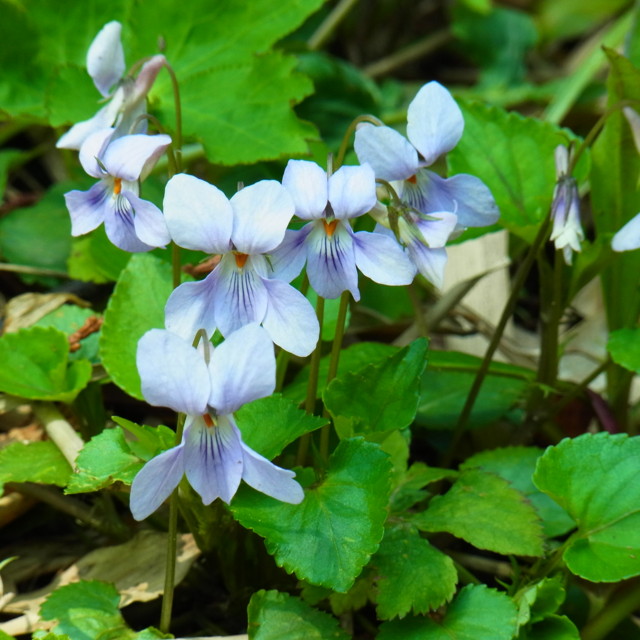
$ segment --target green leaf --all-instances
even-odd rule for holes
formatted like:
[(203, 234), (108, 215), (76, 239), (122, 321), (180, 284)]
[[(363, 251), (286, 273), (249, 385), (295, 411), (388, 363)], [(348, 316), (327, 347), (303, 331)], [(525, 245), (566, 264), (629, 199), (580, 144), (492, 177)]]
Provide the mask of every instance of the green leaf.
[(567, 542), (563, 557), (567, 566), (573, 573), (593, 582), (617, 582), (640, 574), (640, 512), (637, 507), (640, 500), (640, 438), (630, 438), (625, 434), (612, 435), (604, 433), (586, 434), (574, 439), (565, 439), (555, 446), (548, 448), (538, 462), (533, 482), (563, 507), (578, 524), (578, 529)]
[(580, 640), (580, 633), (573, 622), (565, 616), (556, 615), (552, 615), (539, 622), (535, 623), (529, 628), (522, 631), (517, 640)]
[(101, 283), (116, 281), (133, 255), (114, 246), (107, 237), (104, 229), (101, 225), (98, 229), (88, 235), (72, 239), (71, 251), (68, 261), (69, 274), (72, 278), (80, 280)]
[(129, 450), (141, 459), (147, 461), (164, 451), (176, 445), (176, 433), (168, 427), (161, 425), (154, 427), (146, 425), (139, 425), (121, 417), (113, 416), (113, 420), (127, 431), (136, 437), (136, 440), (126, 440), (126, 444)]
[[(69, 337), (81, 328), (89, 318), (98, 316), (93, 310), (76, 306), (71, 304), (66, 304), (49, 313), (36, 322), (33, 326), (46, 327), (52, 327), (64, 333)], [(93, 363), (97, 363), (98, 359), (98, 349), (99, 331), (82, 339), (78, 350), (69, 354), (70, 360), (86, 359)]]
[(419, 339), (389, 358), (381, 365), (370, 365), (354, 373), (348, 373), (338, 377), (331, 382), (323, 395), (326, 407), (334, 419), (337, 431), (341, 437), (400, 429), (410, 425), (415, 416), (419, 398), (420, 381), (426, 365), (427, 342), (423, 339)]
[(132, 396), (142, 400), (139, 376), (136, 365), (136, 357), (137, 343), (144, 333), (153, 328), (162, 328), (164, 324), (164, 307), (172, 289), (171, 267), (161, 259), (149, 254), (134, 254), (119, 278), (104, 315), (104, 322), (101, 333), (100, 346), (103, 365), (115, 383)]
[(446, 479), (452, 479), (458, 477), (458, 472), (450, 469), (445, 469), (430, 467), (420, 462), (416, 462), (400, 477), (396, 485), (393, 489), (391, 497), (391, 508), (392, 512), (401, 513), (407, 510), (418, 502), (428, 498), (428, 493), (422, 489), (431, 483)]
[(378, 640), (460, 640), (511, 640), (516, 632), (517, 609), (512, 600), (505, 594), (481, 585), (470, 585), (461, 590), (441, 620), (436, 620), (426, 617), (413, 617), (403, 620), (384, 623), (378, 636)]
[(71, 467), (56, 445), (50, 441), (24, 443), (20, 442), (14, 442), (0, 450), (0, 494), (3, 485), (9, 482), (32, 482), (65, 486), (72, 472)]
[(347, 591), (370, 557), (377, 549), (382, 536), (389, 494), (388, 476), (390, 467), (387, 457), (375, 444), (357, 438), (342, 441), (331, 457), (326, 475), (321, 483), (307, 490), (303, 502), (298, 505), (285, 504), (242, 486), (231, 505), (232, 513), (242, 525), (253, 530), (266, 539), (266, 548), (286, 570), (311, 583), (326, 586), (341, 592)]
[(546, 495), (537, 489), (533, 482), (533, 475), (537, 461), (542, 454), (542, 449), (530, 447), (508, 447), (481, 452), (469, 458), (461, 465), (461, 469), (468, 469), (479, 467), (486, 471), (493, 473), (505, 479), (528, 499), (536, 510), (542, 521), (544, 533), (547, 537), (556, 537), (566, 533), (575, 527), (575, 523), (567, 513), (555, 502)]
[(106, 429), (86, 443), (76, 460), (77, 472), (73, 475), (65, 492), (71, 494), (95, 491), (119, 481), (129, 485), (143, 464), (139, 457), (133, 454), (126, 442), (121, 428)]
[(545, 578), (534, 584), (526, 586), (515, 594), (514, 599), (519, 605), (519, 626), (523, 627), (540, 621), (556, 613), (564, 601), (566, 596), (563, 576), (557, 575), (551, 578)]
[(457, 573), (453, 561), (422, 538), (414, 527), (405, 525), (394, 525), (387, 528), (379, 549), (371, 560), (376, 569), (378, 588), (376, 599), (378, 617), (383, 620), (404, 616), (411, 611), (416, 614), (425, 613), (441, 606), (453, 597), (457, 581)]
[(640, 329), (636, 328), (634, 329), (621, 329), (611, 332), (608, 339), (607, 348), (613, 361), (627, 369), (640, 375)]
[(28, 399), (47, 400), (55, 400), (70, 403), (88, 383), (91, 375), (91, 364), (85, 360), (80, 360), (69, 363), (69, 343), (64, 333), (52, 328), (33, 327), (0, 336), (0, 391)]
[(316, 416), (309, 415), (290, 401), (277, 395), (257, 400), (244, 406), (235, 413), (236, 420), (246, 444), (270, 460), (281, 453), (286, 446), (302, 435), (317, 429), (327, 424), (329, 420)]
[(267, 591), (261, 590), (253, 595), (248, 606), (248, 620), (250, 637), (254, 640), (279, 640), (285, 637), (289, 640), (347, 640), (348, 636), (340, 628), (337, 620), (328, 614), (314, 609), (303, 601), (288, 594), (275, 591)]
[(446, 495), (433, 497), (427, 510), (414, 516), (411, 520), (420, 530), (428, 532), (446, 531), (465, 540), (475, 547), (506, 555), (542, 556), (543, 551), (543, 541), (541, 524), (535, 511), (520, 492), (512, 488), (507, 481), (495, 475), (476, 469), (461, 472), (461, 474)]

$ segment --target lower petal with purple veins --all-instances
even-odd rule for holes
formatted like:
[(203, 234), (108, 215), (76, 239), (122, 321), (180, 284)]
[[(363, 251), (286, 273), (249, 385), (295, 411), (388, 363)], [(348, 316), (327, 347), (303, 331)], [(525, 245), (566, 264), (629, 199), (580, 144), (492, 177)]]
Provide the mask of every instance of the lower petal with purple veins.
[(105, 181), (101, 181), (86, 191), (73, 190), (65, 194), (65, 202), (70, 214), (72, 226), (72, 235), (77, 236), (85, 234), (95, 229), (104, 222), (106, 210), (111, 191), (109, 185)]
[(134, 224), (136, 235), (141, 241), (153, 247), (165, 247), (171, 240), (162, 211), (151, 202), (144, 200), (129, 192), (125, 195), (134, 209)]
[(437, 287), (441, 288), (444, 281), (444, 271), (447, 259), (447, 254), (445, 248), (429, 249), (419, 242), (415, 242), (406, 247), (419, 272), (429, 281)]
[(132, 252), (145, 252), (154, 248), (154, 247), (141, 241), (137, 235), (134, 220), (134, 207), (130, 199), (131, 193), (123, 191), (114, 195), (108, 199), (105, 209), (105, 217), (104, 221), (106, 234), (111, 242), (116, 246), (125, 251)]
[(394, 286), (411, 284), (415, 275), (416, 269), (406, 252), (393, 238), (374, 232), (361, 231), (354, 234), (354, 243), (356, 262), (358, 268), (364, 275), (381, 284)]

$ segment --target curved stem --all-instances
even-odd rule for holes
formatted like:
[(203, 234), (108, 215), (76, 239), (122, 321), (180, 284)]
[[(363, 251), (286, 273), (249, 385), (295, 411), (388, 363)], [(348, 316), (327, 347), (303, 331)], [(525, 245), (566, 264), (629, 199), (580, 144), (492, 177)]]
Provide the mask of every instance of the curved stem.
[(334, 170), (339, 169), (342, 165), (350, 140), (356, 129), (357, 125), (364, 122), (368, 122), (377, 126), (383, 126), (382, 121), (371, 115), (360, 115), (351, 122), (344, 135), (334, 164)]
[(357, 2), (359, 0), (340, 0), (336, 6), (332, 10), (310, 38), (307, 44), (310, 50), (316, 50), (326, 43), (338, 25)]
[(174, 99), (176, 118), (175, 142), (176, 154), (176, 172), (178, 173), (182, 171), (182, 114), (179, 84), (175, 73), (172, 67), (167, 63), (164, 64), (170, 76), (174, 95)]

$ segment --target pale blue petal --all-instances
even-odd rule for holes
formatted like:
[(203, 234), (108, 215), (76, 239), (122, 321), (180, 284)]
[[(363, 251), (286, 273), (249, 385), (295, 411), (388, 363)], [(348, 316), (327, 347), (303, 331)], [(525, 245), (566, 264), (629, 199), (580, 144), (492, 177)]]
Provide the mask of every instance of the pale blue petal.
[(106, 208), (109, 204), (111, 193), (110, 185), (105, 181), (101, 181), (86, 191), (80, 191), (76, 190), (68, 192), (64, 195), (67, 208), (70, 214), (72, 226), (71, 232), (73, 236), (78, 236), (89, 232), (96, 228), (104, 221)]
[(294, 213), (294, 203), (288, 192), (279, 182), (272, 180), (263, 180), (253, 185), (246, 187), (237, 193), (230, 199), (234, 212), (234, 222), (232, 234), (232, 240), (236, 249), (249, 255), (267, 253), (273, 250), (282, 242), (288, 224)]
[(230, 241), (233, 224), (233, 212), (230, 202), (218, 188), (193, 176), (185, 174), (179, 174), (172, 177), (166, 185), (163, 207), (171, 237), (180, 247), (215, 254), (227, 252), (230, 248)]
[(249, 324), (233, 332), (217, 347), (213, 350), (208, 367), (211, 382), (208, 403), (219, 414), (228, 414), (237, 410), (246, 403), (271, 395), (275, 388), (275, 377), (276, 373), (273, 343), (266, 330), (256, 324)]
[(131, 192), (126, 191), (125, 196), (133, 207), (134, 211), (134, 225), (136, 234), (140, 240), (153, 247), (165, 247), (171, 240), (162, 211), (152, 203), (142, 199)]
[(396, 286), (411, 284), (415, 275), (416, 269), (409, 256), (395, 240), (382, 234), (363, 231), (354, 234), (354, 244), (356, 264), (359, 270), (366, 276), (380, 284)]
[(366, 163), (361, 166), (343, 166), (329, 178), (329, 200), (336, 218), (343, 219), (351, 218), (363, 215), (373, 209), (377, 202), (375, 176), (374, 172), (371, 166)]
[(456, 215), (452, 213), (444, 211), (445, 212), (433, 212), (428, 215), (437, 219), (433, 220), (424, 220), (416, 217), (413, 223), (426, 242), (429, 248), (440, 248), (444, 246), (453, 232), (456, 228), (458, 223), (458, 219)]
[(406, 138), (393, 129), (385, 126), (377, 126), (366, 123), (358, 126), (355, 136), (354, 148), (361, 164), (367, 163), (373, 168), (376, 177), (387, 181), (407, 179), (416, 174), (420, 166), (417, 153), (415, 149)]
[(104, 128), (95, 131), (89, 135), (87, 137), (81, 146), (79, 152), (79, 160), (83, 168), (88, 175), (97, 178), (102, 178), (106, 176), (105, 172), (98, 162), (98, 160), (103, 154), (114, 134), (114, 129), (110, 128)]
[(130, 507), (133, 517), (140, 522), (157, 510), (178, 485), (184, 473), (184, 445), (182, 444), (162, 453), (145, 464), (135, 477), (131, 485), (130, 502)]
[(429, 249), (419, 242), (416, 241), (407, 246), (407, 248), (418, 270), (424, 277), (438, 288), (442, 287), (444, 280), (444, 270), (446, 265), (447, 257), (446, 249), (442, 248), (433, 249)]
[(204, 504), (208, 505), (219, 497), (228, 504), (236, 492), (241, 481), (243, 469), (243, 452), (239, 433), (229, 421), (227, 416), (218, 416), (216, 426), (207, 427), (202, 417), (196, 416), (186, 436), (185, 445), (185, 472), (192, 487), (201, 497)]
[(309, 355), (316, 346), (319, 336), (319, 325), (315, 311), (305, 296), (284, 281), (263, 279), (268, 296), (268, 305), (266, 314), (263, 321), (263, 325), (268, 332), (273, 342), (292, 354), (302, 357)]
[(75, 150), (79, 150), (88, 137), (92, 134), (105, 129), (111, 128), (117, 117), (122, 101), (122, 92), (119, 88), (114, 97), (91, 118), (87, 120), (74, 124), (57, 142), (55, 147)]
[(125, 65), (124, 52), (120, 37), (122, 25), (115, 20), (106, 24), (96, 36), (88, 49), (86, 60), (87, 71), (92, 78), (96, 87), (105, 98), (109, 94), (109, 90), (123, 75), (125, 71)]
[(188, 342), (176, 334), (166, 330), (152, 329), (143, 335), (137, 346), (136, 362), (141, 381), (142, 393), (148, 403), (154, 406), (169, 407), (175, 411), (190, 414), (202, 414), (206, 409), (210, 391), (210, 381), (207, 366), (201, 354)]
[(407, 116), (407, 135), (412, 144), (420, 153), (424, 159), (424, 164), (428, 166), (434, 163), (439, 156), (453, 149), (460, 139), (464, 128), (464, 121), (460, 109), (447, 89), (436, 82), (429, 82), (421, 88), (416, 96), (409, 105)]
[(624, 225), (614, 236), (612, 242), (612, 247), (614, 251), (619, 252), (627, 251), (636, 249), (640, 247), (640, 214), (638, 214)]
[(326, 171), (314, 162), (302, 160), (289, 160), (284, 173), (282, 183), (292, 197), (295, 205), (295, 215), (302, 219), (309, 220), (323, 218), (328, 199), (327, 178)]
[(269, 277), (276, 278), (284, 281), (289, 282), (299, 275), (307, 259), (307, 251), (305, 246), (305, 242), (307, 237), (313, 228), (313, 224), (308, 224), (299, 230), (287, 230), (283, 242), (270, 254), (269, 259), (270, 268), (268, 272)]
[(143, 242), (137, 236), (134, 220), (134, 211), (133, 204), (129, 201), (130, 192), (123, 191), (119, 194), (108, 198), (106, 202), (104, 223), (106, 235), (114, 245), (125, 251), (132, 252), (145, 252), (155, 248)]
[(171, 294), (165, 306), (165, 327), (180, 336), (188, 342), (192, 343), (198, 330), (203, 329), (211, 336), (216, 328), (214, 309), (214, 290), (217, 285), (217, 274), (215, 270), (202, 281), (184, 283), (178, 286)]
[(102, 162), (110, 175), (129, 181), (135, 181), (139, 179), (144, 179), (155, 163), (171, 142), (171, 138), (164, 134), (153, 135), (135, 134), (133, 135), (126, 135), (116, 139), (107, 146), (101, 158)]

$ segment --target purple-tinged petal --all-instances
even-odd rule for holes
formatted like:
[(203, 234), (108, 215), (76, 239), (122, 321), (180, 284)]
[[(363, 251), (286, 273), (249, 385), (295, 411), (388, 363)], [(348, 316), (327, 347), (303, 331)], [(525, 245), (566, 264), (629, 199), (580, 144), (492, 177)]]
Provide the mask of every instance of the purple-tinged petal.
[(109, 90), (124, 75), (125, 67), (124, 50), (120, 39), (122, 26), (119, 22), (113, 21), (106, 24), (96, 36), (88, 49), (86, 60), (87, 71), (92, 78), (96, 87), (104, 97), (108, 96)]
[(171, 142), (171, 138), (164, 134), (153, 135), (135, 134), (133, 135), (126, 135), (116, 139), (108, 145), (101, 158), (104, 165), (110, 175), (129, 181), (144, 179), (160, 156)]
[(120, 87), (105, 106), (100, 109), (91, 119), (74, 124), (57, 142), (55, 147), (68, 149), (79, 150), (90, 135), (96, 132), (112, 127), (115, 122), (122, 103), (123, 93)]
[(343, 166), (329, 178), (329, 200), (336, 218), (343, 219), (351, 218), (363, 215), (373, 209), (377, 201), (375, 177), (373, 169), (367, 163), (360, 166)]
[(269, 261), (271, 267), (269, 271), (269, 277), (278, 279), (289, 282), (299, 275), (307, 259), (307, 250), (305, 244), (306, 239), (313, 227), (313, 224), (308, 224), (299, 230), (287, 230), (283, 242), (270, 254)]
[(218, 278), (216, 269), (202, 281), (184, 283), (178, 286), (171, 294), (165, 306), (165, 327), (170, 331), (177, 334), (190, 343), (192, 343), (199, 329), (204, 329), (208, 335), (212, 335), (216, 327), (213, 303), (215, 298), (213, 294)]
[(143, 335), (138, 343), (136, 361), (141, 380), (142, 393), (148, 403), (154, 406), (169, 407), (175, 411), (190, 414), (202, 414), (206, 409), (210, 391), (209, 373), (203, 357), (193, 346), (178, 335), (166, 330), (152, 329)]
[(216, 426), (208, 427), (201, 416), (195, 416), (185, 438), (185, 472), (192, 487), (201, 497), (204, 504), (208, 505), (219, 496), (224, 502), (229, 503), (236, 492), (241, 480), (243, 468), (243, 453), (239, 433), (229, 421), (227, 416), (217, 416)]
[(638, 214), (624, 225), (614, 236), (612, 242), (612, 249), (617, 252), (622, 252), (636, 249), (640, 247), (640, 214)]
[(179, 174), (172, 177), (166, 185), (163, 207), (171, 238), (181, 247), (213, 254), (224, 253), (230, 250), (230, 241), (233, 224), (233, 210), (228, 199), (218, 188), (193, 176), (185, 174)]
[(275, 379), (276, 373), (273, 343), (266, 330), (256, 324), (249, 324), (233, 332), (217, 347), (213, 350), (208, 367), (211, 383), (211, 390), (208, 402), (221, 415), (232, 413), (248, 402), (271, 395), (275, 388)]
[(261, 323), (267, 311), (267, 294), (262, 279), (256, 272), (253, 264), (254, 260), (250, 255), (243, 266), (238, 266), (235, 255), (230, 253), (224, 256), (214, 272), (218, 278), (216, 285), (213, 289), (213, 304), (216, 326), (225, 337), (246, 324), (255, 323)]
[(145, 464), (135, 477), (131, 486), (130, 501), (130, 508), (134, 519), (141, 521), (157, 510), (178, 485), (184, 473), (184, 445), (180, 444), (160, 454)]
[(132, 252), (145, 252), (155, 248), (143, 242), (137, 235), (134, 219), (134, 207), (128, 196), (132, 193), (128, 191), (123, 191), (118, 194), (114, 194), (106, 200), (104, 222), (106, 235), (114, 245), (125, 251)]
[(88, 136), (80, 148), (79, 153), (79, 160), (83, 168), (88, 175), (97, 178), (104, 178), (105, 172), (98, 162), (108, 145), (114, 134), (114, 129), (110, 128), (97, 130)]
[(264, 278), (263, 282), (267, 291), (268, 299), (267, 311), (263, 321), (263, 326), (268, 332), (273, 342), (292, 354), (302, 357), (309, 355), (316, 346), (319, 336), (319, 326), (316, 314), (311, 304), (300, 292), (284, 281)]
[(355, 300), (359, 301), (358, 280), (352, 237), (340, 220), (334, 220), (335, 225), (327, 231), (324, 222), (317, 221), (313, 223), (313, 228), (307, 239), (307, 272), (311, 286), (321, 296), (325, 298), (338, 298), (345, 289), (351, 292)]
[(422, 243), (415, 241), (406, 247), (419, 272), (429, 281), (437, 287), (441, 288), (444, 281), (444, 270), (446, 265), (447, 257), (446, 249), (442, 248), (432, 249), (425, 247)]
[(460, 109), (448, 90), (436, 82), (429, 82), (421, 88), (409, 106), (407, 116), (407, 135), (410, 141), (423, 157), (426, 167), (434, 163), (439, 156), (453, 149), (460, 139), (464, 128), (464, 121)]
[(569, 149), (564, 145), (562, 144), (557, 146), (554, 152), (555, 165), (556, 169), (556, 178), (560, 178), (567, 175), (568, 171), (569, 159)]
[(123, 194), (128, 199), (134, 210), (134, 225), (136, 234), (139, 239), (145, 243), (153, 247), (165, 247), (171, 240), (162, 211), (152, 203), (140, 198), (132, 192), (128, 191)]
[(452, 233), (456, 229), (458, 222), (458, 218), (455, 214), (444, 211), (430, 213), (429, 216), (438, 219), (432, 220), (424, 220), (417, 217), (413, 223), (424, 239), (428, 247), (433, 249), (444, 247)]
[(284, 172), (282, 183), (293, 199), (295, 206), (295, 213), (299, 218), (307, 220), (318, 219), (324, 217), (326, 207), (328, 199), (327, 176), (326, 171), (314, 162), (302, 160), (290, 160)]
[(230, 198), (234, 213), (234, 222), (232, 234), (232, 240), (237, 250), (250, 255), (270, 252), (282, 242), (288, 224), (294, 213), (294, 203), (288, 192), (279, 182), (272, 180), (263, 180), (253, 185), (246, 187)]
[(72, 226), (72, 236), (78, 236), (90, 232), (96, 228), (104, 221), (106, 208), (109, 204), (111, 193), (111, 189), (108, 181), (100, 181), (87, 191), (72, 190), (64, 195), (66, 204), (70, 214)]
[(385, 126), (376, 126), (366, 123), (359, 126), (356, 131), (354, 146), (358, 159), (362, 164), (367, 163), (373, 168), (376, 177), (387, 181), (407, 179), (416, 174), (420, 166), (417, 152), (407, 139), (395, 130)]
[(416, 269), (408, 255), (395, 240), (379, 233), (361, 231), (354, 234), (354, 241), (355, 257), (357, 268), (367, 277), (380, 284), (396, 286), (411, 284), (415, 275)]
[(166, 60), (165, 56), (161, 54), (156, 54), (144, 63), (138, 75), (135, 80), (131, 99), (134, 101), (142, 100), (148, 94), (152, 87), (158, 74), (166, 64)]

